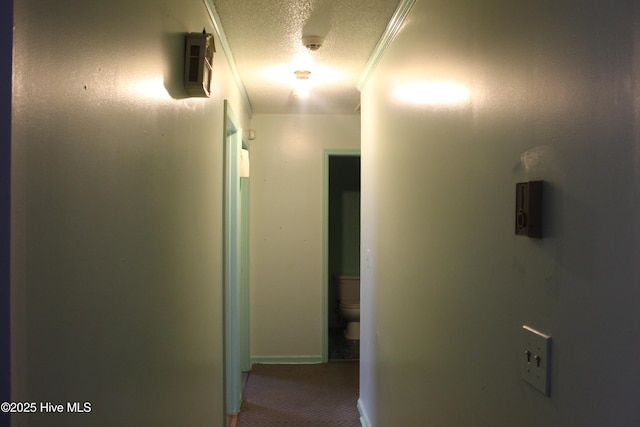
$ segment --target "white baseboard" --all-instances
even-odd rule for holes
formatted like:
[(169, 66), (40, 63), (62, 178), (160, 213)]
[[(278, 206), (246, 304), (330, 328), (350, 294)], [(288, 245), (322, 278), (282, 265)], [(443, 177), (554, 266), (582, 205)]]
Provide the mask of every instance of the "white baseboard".
[(359, 412), (361, 416), (360, 418), (360, 422), (362, 427), (373, 427), (369, 419), (367, 412), (361, 399), (358, 399), (357, 403), (357, 407)]

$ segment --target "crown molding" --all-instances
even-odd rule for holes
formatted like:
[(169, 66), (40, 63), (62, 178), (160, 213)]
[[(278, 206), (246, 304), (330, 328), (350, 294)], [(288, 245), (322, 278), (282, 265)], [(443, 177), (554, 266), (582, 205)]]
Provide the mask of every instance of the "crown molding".
[(212, 0), (203, 0), (203, 1), (213, 23), (215, 30), (218, 35), (219, 41), (226, 56), (234, 79), (247, 109), (249, 117), (253, 116), (252, 106), (244, 85), (240, 77), (235, 61), (223, 28), (218, 13)]
[(417, 0), (401, 0), (385, 30), (378, 42), (365, 66), (362, 74), (356, 85), (357, 89), (361, 91), (365, 86), (367, 82), (373, 73), (378, 63), (393, 40), (400, 30), (406, 18), (416, 1)]

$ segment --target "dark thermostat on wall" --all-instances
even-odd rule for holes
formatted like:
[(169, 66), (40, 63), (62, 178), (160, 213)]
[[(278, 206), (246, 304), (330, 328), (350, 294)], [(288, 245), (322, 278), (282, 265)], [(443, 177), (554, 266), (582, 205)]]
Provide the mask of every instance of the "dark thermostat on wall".
[(202, 33), (188, 33), (185, 37), (184, 85), (187, 92), (190, 96), (197, 97), (209, 97), (211, 92), (211, 87), (212, 65), (215, 48), (214, 39), (212, 34), (207, 34), (204, 29)]
[(530, 181), (516, 184), (516, 198), (515, 221), (515, 234), (535, 238), (542, 238), (542, 193), (543, 181)]

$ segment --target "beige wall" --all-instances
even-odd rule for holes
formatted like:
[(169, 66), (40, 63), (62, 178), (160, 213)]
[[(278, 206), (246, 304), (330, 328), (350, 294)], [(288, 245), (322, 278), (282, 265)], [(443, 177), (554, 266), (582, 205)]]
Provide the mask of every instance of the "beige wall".
[(251, 315), (251, 353), (254, 358), (272, 358), (276, 360), (307, 358), (320, 358), (322, 353), (322, 220), (323, 149), (358, 149), (360, 144), (360, 115), (254, 115), (251, 126), (256, 130), (256, 140), (251, 142), (251, 190), (250, 213), (251, 253), (251, 292), (250, 297)]
[(214, 58), (213, 96), (209, 99), (186, 98), (181, 86), (185, 32), (214, 31), (202, 0), (79, 1), (51, 2), (37, 0), (15, 3), (15, 28), (12, 157), (12, 399), (16, 401), (64, 403), (68, 401), (92, 402), (91, 414), (14, 415), (14, 426), (98, 426), (223, 425), (222, 264), (223, 100), (228, 99), (245, 127), (249, 120), (221, 48)]
[[(637, 2), (563, 1), (460, 2), (419, 0), (362, 93), (362, 322), (361, 401), (373, 427), (398, 425), (563, 427), (568, 426), (637, 426), (640, 422), (635, 396), (640, 395), (640, 340), (638, 218), (639, 127), (640, 9)], [(553, 336), (551, 397), (545, 397), (520, 379), (518, 369), (521, 354), (519, 332), (524, 323)], [(514, 236), (515, 182), (544, 179), (544, 237), (541, 241)], [(447, 80), (469, 88), (470, 102), (450, 107), (402, 102), (393, 94), (403, 83)]]

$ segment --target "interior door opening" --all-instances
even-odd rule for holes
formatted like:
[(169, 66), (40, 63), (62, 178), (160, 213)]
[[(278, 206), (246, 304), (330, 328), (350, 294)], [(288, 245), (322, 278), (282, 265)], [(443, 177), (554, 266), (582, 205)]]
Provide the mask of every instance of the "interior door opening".
[[(359, 331), (359, 286), (360, 264), (360, 152), (352, 150), (334, 150), (325, 152), (325, 204), (324, 226), (325, 232), (324, 261), (324, 328), (323, 357), (324, 361), (349, 360), (359, 360), (359, 341), (357, 331)], [(348, 301), (343, 301), (348, 292)]]

